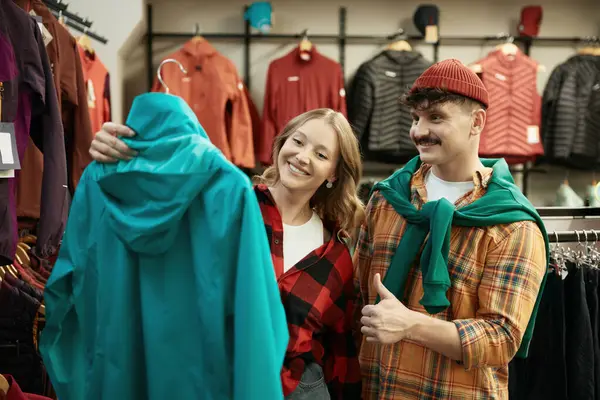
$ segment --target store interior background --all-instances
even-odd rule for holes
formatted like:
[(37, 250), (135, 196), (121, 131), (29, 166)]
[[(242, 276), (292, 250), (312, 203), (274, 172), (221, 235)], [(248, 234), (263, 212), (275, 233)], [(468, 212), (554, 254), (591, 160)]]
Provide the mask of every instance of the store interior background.
[[(434, 3), (440, 8), (440, 37), (448, 36), (479, 37), (508, 33), (515, 35), (522, 7), (528, 5), (542, 5), (543, 17), (539, 37), (567, 37), (600, 36), (600, 0), (515, 0), (495, 1), (441, 0)], [(123, 122), (135, 96), (147, 91), (145, 34), (146, 30), (146, 2), (137, 0), (71, 0), (70, 9), (93, 20), (93, 30), (109, 39), (107, 44), (94, 43), (95, 49), (111, 73), (112, 110), (114, 122)], [(347, 35), (388, 35), (403, 27), (409, 35), (418, 33), (412, 21), (413, 12), (423, 2), (391, 0), (347, 0), (343, 1), (317, 0), (273, 0), (274, 24), (272, 33), (295, 34), (308, 28), (310, 34), (335, 34), (339, 33), (338, 12), (340, 6), (347, 7)], [(243, 33), (245, 25), (243, 17), (245, 0), (228, 0), (214, 1), (153, 0), (153, 31), (192, 33), (198, 23), (201, 33)], [(262, 40), (251, 43), (250, 63), (251, 93), (254, 101), (261, 112), (267, 69), (271, 61), (288, 53), (299, 41)], [(538, 91), (542, 93), (548, 78), (554, 67), (576, 53), (576, 44), (554, 43), (533, 43), (530, 55), (544, 67), (538, 74)], [(565, 177), (565, 169), (545, 166), (546, 174), (530, 173), (528, 196), (536, 206), (553, 205), (556, 191)], [(456, 58), (468, 64), (484, 56), (499, 43), (482, 41), (480, 45), (470, 44), (440, 44), (439, 59)], [(350, 42), (346, 44), (345, 76), (348, 83), (359, 66), (385, 48), (385, 44), (377, 45)], [(244, 45), (242, 39), (209, 39), (212, 45), (235, 63), (241, 76), (243, 72)], [(155, 69), (163, 58), (183, 45), (187, 39), (161, 39), (154, 39), (153, 61)], [(570, 170), (569, 183), (580, 196), (584, 197), (586, 188), (592, 181), (594, 173)], [(335, 60), (339, 61), (339, 45), (334, 41), (318, 41), (314, 42), (319, 52)], [(413, 43), (413, 47), (429, 60), (433, 60), (433, 45)], [(514, 179), (520, 180), (517, 172)]]

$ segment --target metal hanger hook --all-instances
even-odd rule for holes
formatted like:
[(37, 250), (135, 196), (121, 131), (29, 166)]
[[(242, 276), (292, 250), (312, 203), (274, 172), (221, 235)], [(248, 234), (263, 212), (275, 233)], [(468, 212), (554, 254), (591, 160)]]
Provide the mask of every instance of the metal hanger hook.
[(161, 62), (157, 70), (157, 73), (158, 79), (161, 84), (165, 90), (165, 93), (169, 94), (169, 89), (162, 77), (161, 70), (164, 64), (169, 63), (173, 63), (177, 64), (184, 75), (187, 75), (187, 71), (183, 65), (178, 60), (174, 59), (165, 59), (165, 60)]

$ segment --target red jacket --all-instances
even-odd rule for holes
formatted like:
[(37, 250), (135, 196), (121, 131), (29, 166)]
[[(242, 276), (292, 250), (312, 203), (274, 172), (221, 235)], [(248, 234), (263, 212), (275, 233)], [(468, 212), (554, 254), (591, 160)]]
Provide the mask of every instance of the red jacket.
[(34, 394), (23, 393), (21, 389), (16, 381), (11, 375), (4, 375), (9, 385), (9, 390), (6, 396), (6, 400), (52, 400), (48, 397)]
[(489, 92), (490, 106), (488, 111), (486, 124), (481, 136), (479, 151), (479, 156), (492, 158), (504, 157), (509, 164), (522, 163), (534, 160), (544, 153), (540, 137), (541, 109), (541, 97), (537, 90), (537, 79), (538, 63), (519, 50), (514, 57), (504, 54), (500, 49), (492, 52), (485, 58), (477, 62), (481, 67), (482, 71), (479, 75)]
[[(169, 93), (182, 97), (194, 112), (214, 145), (220, 149), (226, 158), (239, 167), (248, 168), (253, 168), (255, 164), (252, 127), (252, 123), (243, 83), (240, 78), (234, 64), (227, 58), (221, 54), (209, 43), (205, 39), (198, 40), (194, 38), (187, 42), (181, 49), (166, 57), (180, 61), (187, 71), (187, 75), (183, 74), (178, 65), (171, 63), (165, 64), (162, 69), (162, 77), (169, 89)], [(165, 91), (159, 81), (155, 79), (152, 91)]]
[(110, 80), (108, 71), (96, 53), (91, 54), (79, 45), (77, 46), (83, 70), (83, 77), (86, 84), (86, 93), (92, 131), (95, 132), (99, 131), (105, 122), (111, 121), (110, 98)]
[[(306, 256), (293, 267), (284, 274), (283, 257), (283, 225), (281, 215), (266, 185), (257, 185), (255, 190), (267, 233), (276, 275), (288, 323), (290, 338), (282, 372), (282, 386), (286, 396), (295, 390), (308, 363), (315, 362), (323, 367), (325, 377), (332, 399), (341, 399), (346, 400), (359, 399), (361, 394), (361, 375), (353, 329), (354, 325), (355, 290), (353, 283), (353, 264), (348, 248), (334, 233), (329, 241)], [(338, 232), (330, 225), (330, 232)]]
[(285, 56), (275, 60), (271, 63), (268, 69), (263, 111), (262, 130), (260, 141), (259, 160), (265, 164), (271, 164), (271, 160), (273, 140), (291, 119), (307, 111), (318, 108), (331, 108), (346, 115), (346, 104), (343, 73), (338, 63), (320, 54), (313, 44), (309, 60), (302, 59), (298, 47)]

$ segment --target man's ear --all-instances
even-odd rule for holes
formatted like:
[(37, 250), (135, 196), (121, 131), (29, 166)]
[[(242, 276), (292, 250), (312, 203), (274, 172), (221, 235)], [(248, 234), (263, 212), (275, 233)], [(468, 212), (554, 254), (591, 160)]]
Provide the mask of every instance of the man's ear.
[(473, 111), (471, 125), (471, 135), (476, 136), (480, 135), (484, 128), (487, 116), (487, 114), (485, 110), (481, 108), (477, 108), (477, 109)]

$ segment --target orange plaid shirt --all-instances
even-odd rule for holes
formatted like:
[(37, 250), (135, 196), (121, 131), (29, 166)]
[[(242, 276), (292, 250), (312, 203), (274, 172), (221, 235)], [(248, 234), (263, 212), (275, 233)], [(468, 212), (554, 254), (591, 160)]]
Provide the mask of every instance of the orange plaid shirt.
[[(360, 359), (363, 378), (363, 400), (380, 399), (508, 399), (508, 363), (517, 352), (531, 315), (542, 280), (547, 269), (544, 240), (535, 222), (523, 221), (509, 224), (486, 227), (452, 227), (448, 264), (452, 285), (447, 294), (451, 305), (444, 311), (432, 317), (453, 322), (458, 330), (462, 346), (462, 361), (458, 362), (426, 348), (413, 341), (404, 340), (392, 345), (379, 345), (362, 340)], [(406, 228), (406, 221), (398, 214), (379, 192), (374, 192), (367, 207), (367, 217), (360, 231), (354, 258), (356, 284), (360, 286), (362, 304), (374, 304), (377, 294), (372, 285), (372, 279), (377, 272), (384, 276)], [(419, 302), (423, 295), (422, 277), (417, 258), (410, 271), (402, 301), (409, 309), (428, 314)], [(474, 174), (474, 189), (455, 202), (457, 208), (470, 204), (484, 195), (493, 170), (488, 168)], [(424, 178), (431, 167), (424, 163), (411, 179), (411, 201), (419, 210), (427, 200)]]

